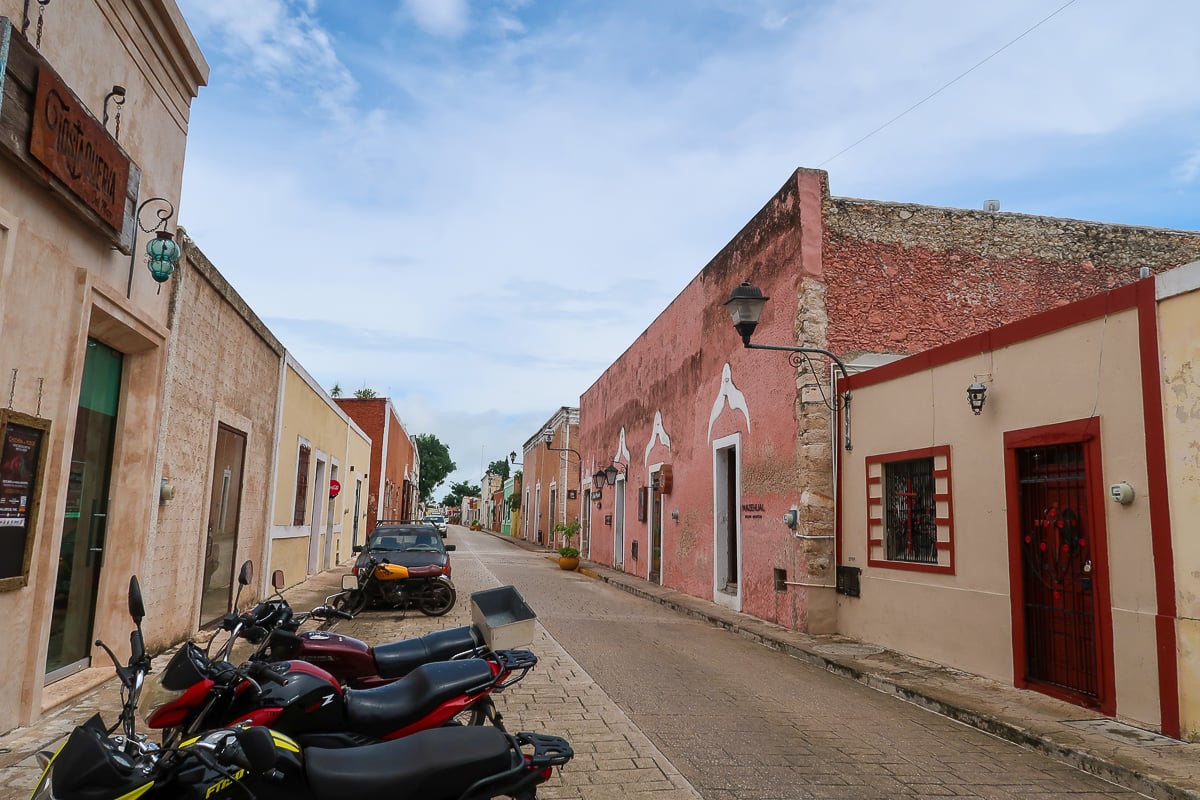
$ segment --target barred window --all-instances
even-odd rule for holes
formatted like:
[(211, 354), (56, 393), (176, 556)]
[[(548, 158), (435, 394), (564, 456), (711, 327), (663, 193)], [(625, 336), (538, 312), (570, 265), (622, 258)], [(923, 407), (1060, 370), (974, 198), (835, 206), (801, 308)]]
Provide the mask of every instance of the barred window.
[(293, 525), (299, 526), (304, 524), (307, 501), (308, 481), (308, 474), (310, 462), (311, 450), (309, 444), (301, 442), (299, 446), (297, 466), (295, 500), (293, 518)]
[(872, 566), (950, 573), (954, 572), (953, 526), (950, 455), (949, 446), (936, 447), (868, 457), (866, 461), (868, 529), (868, 563)]
[(886, 551), (888, 560), (927, 563), (937, 563), (937, 537), (935, 492), (932, 458), (923, 458), (885, 464)]

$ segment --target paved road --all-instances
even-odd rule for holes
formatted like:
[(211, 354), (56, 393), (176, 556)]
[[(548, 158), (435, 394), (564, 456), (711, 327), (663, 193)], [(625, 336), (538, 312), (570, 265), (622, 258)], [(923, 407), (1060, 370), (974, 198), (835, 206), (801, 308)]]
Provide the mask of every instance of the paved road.
[(501, 582), (515, 584), (538, 614), (541, 624), (706, 800), (757, 798), (880, 798), (954, 796), (1004, 800), (1029, 797), (1132, 798), (1141, 796), (1048, 758), (829, 673), (581, 575), (562, 571), (540, 554), (524, 551), (505, 541), (455, 528), (455, 569), (462, 570), (475, 559)]

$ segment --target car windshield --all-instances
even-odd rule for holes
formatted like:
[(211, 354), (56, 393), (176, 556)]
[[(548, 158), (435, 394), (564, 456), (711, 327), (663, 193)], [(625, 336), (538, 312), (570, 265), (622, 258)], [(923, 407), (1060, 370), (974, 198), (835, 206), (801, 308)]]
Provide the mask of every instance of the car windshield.
[(424, 518), (425, 521), (436, 522), (440, 522), (444, 521), (444, 517), (440, 515), (429, 515)]
[(370, 549), (375, 550), (404, 551), (440, 551), (439, 538), (436, 533), (398, 532), (382, 532), (373, 536), (371, 542)]

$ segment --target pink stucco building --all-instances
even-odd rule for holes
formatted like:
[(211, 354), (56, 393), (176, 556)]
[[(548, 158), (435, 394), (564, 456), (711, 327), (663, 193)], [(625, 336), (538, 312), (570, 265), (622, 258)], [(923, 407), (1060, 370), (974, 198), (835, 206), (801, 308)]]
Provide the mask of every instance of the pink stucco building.
[[(1143, 267), (1155, 272), (1200, 258), (1200, 233), (831, 197), (825, 172), (800, 169), (581, 397), (579, 445), (585, 477), (614, 464), (615, 482), (582, 495), (581, 519), (587, 520), (590, 558), (698, 597), (805, 632), (834, 631), (838, 624), (835, 539), (835, 472), (846, 455), (871, 446), (855, 426), (852, 403), (848, 430), (830, 409), (832, 371), (827, 360), (793, 368), (785, 354), (744, 349), (722, 304), (743, 280), (770, 296), (754, 342), (827, 348), (845, 359), (852, 373), (1135, 281)], [(899, 412), (886, 423), (902, 430), (912, 422)]]

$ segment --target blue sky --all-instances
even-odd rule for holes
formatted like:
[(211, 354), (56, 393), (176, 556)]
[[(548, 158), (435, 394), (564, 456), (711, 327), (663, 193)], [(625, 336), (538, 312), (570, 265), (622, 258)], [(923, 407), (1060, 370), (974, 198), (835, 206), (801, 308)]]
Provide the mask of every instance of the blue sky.
[[(436, 433), (460, 466), (451, 479), (478, 482), (483, 465), (521, 446), (560, 405), (577, 405), (579, 396), (800, 166), (827, 168), (834, 195), (974, 208), (995, 197), (1006, 211), (1200, 230), (1200, 3), (1188, 0), (1010, 0), (1000, 3), (971, 0), (576, 0), (357, 0), (178, 0), (211, 68), (210, 82), (193, 104), (179, 222), (309, 372), (326, 387), (369, 387), (392, 398), (411, 433)], [(916, 109), (835, 159), (837, 153), (960, 75), (1060, 8), (1052, 18)]]

